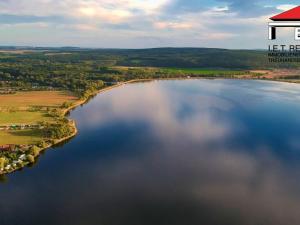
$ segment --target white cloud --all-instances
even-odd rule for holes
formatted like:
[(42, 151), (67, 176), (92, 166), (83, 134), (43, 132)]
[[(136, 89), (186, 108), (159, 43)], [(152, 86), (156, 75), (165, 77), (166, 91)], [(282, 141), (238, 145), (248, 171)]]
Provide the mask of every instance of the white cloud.
[(199, 36), (198, 37), (199, 40), (224, 40), (232, 38), (236, 36), (237, 36), (237, 34), (222, 32), (216, 32), (212, 33), (207, 33), (203, 35)]
[(284, 4), (282, 5), (278, 5), (276, 8), (279, 10), (286, 11), (291, 9), (297, 7), (297, 5), (288, 4)]
[[(256, 41), (247, 42), (251, 44), (257, 43), (256, 48), (262, 47), (262, 43), (266, 45), (262, 40), (265, 40), (266, 24), (269, 16), (265, 15), (261, 17), (244, 18), (236, 11), (232, 10), (232, 6), (225, 0), (219, 1), (220, 5), (216, 4), (207, 6), (205, 1), (203, 1), (203, 9), (199, 2), (195, 2), (168, 0), (63, 0), (59, 1), (55, 0), (10, 0), (0, 1), (0, 15), (13, 15), (16, 17), (11, 25), (11, 34), (7, 33), (7, 43), (15, 39), (16, 44), (21, 41), (21, 36), (13, 36), (13, 28), (18, 29), (17, 24), (26, 24), (23, 16), (32, 16), (32, 18), (27, 18), (27, 22), (32, 28), (36, 23), (36, 31), (38, 31), (41, 23), (50, 28), (49, 33), (58, 32), (62, 35), (65, 35), (66, 42), (71, 38), (69, 33), (65, 32), (72, 30), (77, 33), (72, 35), (78, 37), (84, 35), (79, 32), (86, 31), (90, 36), (91, 40), (100, 40), (95, 42), (91, 42), (89, 46), (101, 47), (115, 47), (116, 45), (112, 39), (104, 40), (105, 37), (113, 37), (126, 47), (125, 43), (135, 43), (138, 38), (140, 42), (139, 47), (158, 47), (156, 43), (166, 43), (170, 46), (179, 46), (212, 47), (233, 48), (238, 41), (243, 48), (248, 47), (244, 45), (246, 38), (252, 36)], [(184, 10), (176, 13), (176, 9), (171, 13), (167, 9), (171, 4), (175, 5), (179, 2), (185, 6), (188, 5), (190, 10)], [(285, 10), (294, 6), (290, 4), (277, 5), (277, 9)], [(87, 41), (87, 34), (84, 34), (86, 40), (82, 40), (76, 45), (81, 45)], [(152, 37), (150, 42), (145, 39), (143, 44), (141, 37)], [(242, 36), (245, 29), (248, 30), (247, 37)], [(105, 46), (99, 46), (99, 43), (106, 43)], [(194, 3), (199, 7), (192, 7)], [(107, 42), (112, 44), (107, 46)], [(159, 41), (152, 42), (154, 39)], [(8, 31), (2, 30), (2, 33)], [(4, 23), (1, 19), (0, 23)], [(214, 42), (218, 39), (218, 43)], [(45, 37), (47, 41), (46, 33)]]
[(227, 6), (223, 7), (214, 7), (213, 6), (212, 11), (218, 12), (222, 12), (230, 10), (229, 9), (229, 7)]
[(192, 25), (194, 24), (182, 22), (167, 22), (162, 21), (158, 22), (154, 22), (154, 28), (161, 29), (190, 29), (194, 26)]

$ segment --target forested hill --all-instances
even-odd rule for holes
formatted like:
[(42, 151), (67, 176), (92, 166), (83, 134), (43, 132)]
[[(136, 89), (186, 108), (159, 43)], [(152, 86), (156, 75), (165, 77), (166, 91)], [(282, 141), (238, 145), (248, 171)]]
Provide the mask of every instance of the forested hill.
[(182, 67), (205, 68), (210, 68), (247, 69), (269, 67), (266, 52), (256, 51), (234, 50), (219, 49), (199, 48), (159, 48), (155, 49), (130, 50), (120, 53), (125, 57), (116, 63), (118, 64), (126, 66), (142, 66), (165, 67)]
[(2, 60), (14, 60), (17, 58), (22, 59), (27, 58), (43, 60), (49, 60), (57, 62), (70, 63), (68, 62), (76, 63), (91, 60), (105, 66), (137, 66), (156, 67), (207, 68), (245, 69), (260, 69), (283, 68), (297, 68), (299, 65), (295, 63), (294, 64), (284, 63), (269, 63), (268, 60), (267, 51), (251, 50), (233, 50), (206, 48), (165, 48), (143, 49), (138, 49), (134, 50), (130, 49), (83, 49), (68, 47), (63, 48), (27, 48), (27, 50), (32, 50), (31, 54), (26, 54), (20, 55), (15, 58), (2, 58)]

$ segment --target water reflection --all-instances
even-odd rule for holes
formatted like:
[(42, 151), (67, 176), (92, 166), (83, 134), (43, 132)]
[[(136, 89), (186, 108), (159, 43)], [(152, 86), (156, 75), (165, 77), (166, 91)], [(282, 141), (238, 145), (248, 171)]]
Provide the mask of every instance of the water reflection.
[(177, 224), (228, 224), (232, 225), (265, 224), (300, 224), (300, 215), (299, 150), (300, 122), (297, 115), (300, 111), (298, 104), (292, 97), (298, 98), (300, 91), (298, 86), (270, 82), (222, 80), (194, 81), (169, 81), (127, 85), (98, 96), (86, 105), (72, 112), (71, 117), (78, 121), (79, 135), (61, 148), (46, 153), (35, 167), (9, 176), (7, 181), (0, 184), (0, 224), (45, 224), (96, 224), (118, 225)]

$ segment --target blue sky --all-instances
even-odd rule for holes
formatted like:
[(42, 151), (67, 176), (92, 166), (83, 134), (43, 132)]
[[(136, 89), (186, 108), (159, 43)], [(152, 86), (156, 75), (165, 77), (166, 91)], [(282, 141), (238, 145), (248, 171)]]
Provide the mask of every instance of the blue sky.
[[(104, 48), (140, 48), (163, 47), (211, 47), (247, 49), (258, 48), (267, 48), (267, 19), (273, 15), (298, 5), (296, 1), (272, 0), (59, 0), (0, 0), (0, 45), (63, 46), (95, 47)], [(293, 34), (285, 30), (278, 34), (283, 38)]]

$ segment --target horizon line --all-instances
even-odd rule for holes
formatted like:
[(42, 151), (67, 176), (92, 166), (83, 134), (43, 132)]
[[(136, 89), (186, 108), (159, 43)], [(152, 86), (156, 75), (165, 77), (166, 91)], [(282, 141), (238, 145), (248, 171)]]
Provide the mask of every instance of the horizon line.
[(79, 49), (86, 50), (141, 50), (160, 49), (210, 49), (229, 50), (247, 50), (252, 51), (250, 50), (256, 51), (265, 50), (267, 49), (257, 48), (253, 48), (249, 49), (245, 48), (244, 49), (240, 48), (230, 48), (210, 47), (183, 47), (185, 46), (177, 47), (173, 47), (168, 46), (143, 48), (115, 48), (95, 47), (90, 47), (70, 46), (43, 46), (17, 45), (0, 45), (0, 49), (11, 49), (9, 50), (16, 49), (25, 49), (23, 50), (30, 49), (76, 49), (81, 50)]

